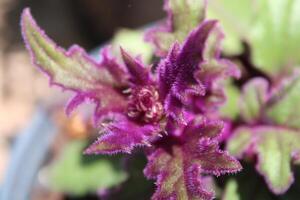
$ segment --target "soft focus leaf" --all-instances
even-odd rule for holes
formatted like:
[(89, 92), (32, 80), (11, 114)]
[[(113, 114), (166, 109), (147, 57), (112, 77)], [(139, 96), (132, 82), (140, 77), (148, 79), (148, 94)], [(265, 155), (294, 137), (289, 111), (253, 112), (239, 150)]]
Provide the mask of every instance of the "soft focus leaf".
[(240, 200), (239, 194), (237, 190), (238, 188), (238, 184), (236, 180), (234, 179), (230, 179), (226, 184), (225, 189), (222, 200)]
[(97, 190), (106, 189), (116, 186), (124, 181), (127, 177), (127, 173), (120, 169), (120, 161), (115, 158), (98, 157), (97, 159), (84, 162), (84, 159), (82, 153), (83, 150), (86, 145), (86, 141), (75, 141), (70, 143), (66, 146), (59, 159), (53, 163), (50, 167), (49, 172), (50, 183), (52, 187), (56, 190), (74, 195), (83, 195), (92, 192), (96, 192)]
[(167, 22), (159, 27), (156, 27), (150, 30), (146, 35), (146, 39), (154, 44), (156, 48), (156, 53), (161, 56), (165, 56), (172, 44), (176, 41), (182, 43), (190, 31), (196, 27), (200, 23), (203, 21), (205, 14), (205, 0), (164, 0), (164, 8), (168, 15)]
[(205, 200), (212, 199), (214, 195), (210, 188), (208, 186), (202, 173), (219, 176), (219, 175), (227, 173), (233, 173), (241, 170), (241, 165), (232, 157), (226, 152), (219, 149), (218, 144), (214, 139), (218, 136), (222, 128), (219, 123), (213, 123), (206, 121), (199, 124), (198, 119), (189, 124), (182, 135), (183, 144), (179, 145), (175, 144), (171, 147), (160, 145), (148, 156), (148, 163), (144, 171), (145, 175), (149, 178), (156, 179), (157, 190), (152, 198), (153, 200), (168, 199), (180, 200), (181, 199)]
[(281, 76), (283, 73), (290, 73), (292, 68), (300, 64), (300, 59), (299, 55), (300, 47), (300, 31), (298, 28), (300, 25), (300, 11), (300, 0), (274, 0), (256, 1), (246, 0), (242, 1), (234, 0), (212, 0), (208, 2), (208, 18), (216, 19), (220, 20), (225, 29), (225, 34), (227, 38), (225, 41), (225, 45), (227, 52), (236, 54), (241, 52), (241, 40), (244, 40), (248, 42), (251, 48), (252, 54), (252, 60), (256, 67), (273, 77)]
[[(287, 190), (294, 181), (294, 177), (291, 168), (291, 163), (293, 158), (294, 152), (300, 151), (300, 133), (295, 131), (283, 128), (278, 127), (266, 126), (258, 126), (253, 128), (249, 128), (245, 127), (237, 129), (233, 136), (229, 141), (228, 148), (232, 152), (239, 156), (242, 153), (255, 153), (258, 157), (257, 165), (256, 167), (259, 173), (263, 175), (270, 189), (276, 194), (281, 194), (287, 191)], [(248, 139), (251, 133), (251, 140)], [(236, 148), (238, 147), (243, 147), (240, 149)]]
[(252, 32), (250, 40), (250, 44), (253, 50), (253, 61), (256, 66), (263, 71), (275, 76), (280, 76), (282, 72), (291, 72), (292, 67), (300, 64), (300, 58), (299, 54), (300, 48), (300, 29), (298, 28), (300, 25), (300, 0), (267, 0), (265, 1), (259, 1), (259, 6), (258, 8), (259, 12), (255, 12), (257, 18), (254, 24), (251, 28)]
[(233, 83), (229, 82), (227, 83), (225, 83), (224, 92), (225, 92), (226, 100), (225, 104), (220, 108), (220, 112), (219, 110), (221, 116), (227, 119), (235, 120), (238, 116), (240, 111), (240, 108), (236, 105), (238, 105), (238, 101), (240, 97), (240, 92), (239, 90)]
[(249, 81), (249, 82), (244, 85), (243, 90), (240, 101), (240, 104), (241, 114), (244, 119), (247, 123), (254, 123), (259, 120), (263, 113), (266, 101), (267, 101), (268, 83), (265, 79), (261, 78), (256, 78)]
[(266, 112), (268, 117), (269, 118), (274, 122), (277, 124), (294, 128), (300, 128), (300, 92), (299, 94), (300, 88), (300, 77), (298, 72), (296, 72), (293, 77), (284, 82), (280, 87), (278, 92), (274, 96)]
[(220, 23), (224, 30), (225, 35), (224, 44), (224, 50), (226, 54), (240, 54), (243, 50), (242, 39), (245, 39), (251, 28), (250, 23), (252, 21), (254, 9), (253, 7), (254, 1), (246, 0), (241, 1), (239, 0), (208, 0), (207, 17), (209, 19), (219, 19)]
[(243, 153), (247, 151), (250, 146), (252, 142), (252, 132), (247, 128), (239, 128), (236, 132), (230, 139), (229, 137), (229, 141), (227, 144), (227, 149), (231, 155), (235, 156), (236, 157), (241, 158)]

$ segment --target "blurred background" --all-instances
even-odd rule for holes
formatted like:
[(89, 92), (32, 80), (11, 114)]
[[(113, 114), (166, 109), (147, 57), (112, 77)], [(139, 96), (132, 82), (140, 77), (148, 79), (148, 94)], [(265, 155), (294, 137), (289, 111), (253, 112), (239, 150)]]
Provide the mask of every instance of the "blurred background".
[[(163, 0), (44, 0), (0, 0), (0, 186), (0, 192), (10, 194), (15, 193), (15, 196), (5, 197), (11, 199), (97, 199), (94, 193), (99, 193), (105, 198), (106, 190), (98, 190), (106, 177), (90, 178), (85, 185), (75, 184), (76, 180), (84, 182), (79, 175), (75, 178), (66, 172), (74, 166), (67, 162), (75, 162), (77, 155), (81, 155), (81, 150), (85, 145), (81, 138), (89, 138), (93, 132), (89, 121), (78, 115), (70, 118), (64, 118), (63, 105), (70, 94), (61, 92), (58, 88), (50, 88), (46, 77), (41, 74), (31, 63), (21, 38), (19, 25), (21, 10), (26, 7), (30, 7), (33, 15), (37, 22), (56, 43), (66, 48), (75, 43), (90, 51), (110, 40), (116, 32), (122, 28), (136, 29), (163, 18), (164, 14), (162, 9)], [(115, 158), (99, 158), (95, 166), (88, 166), (91, 173), (87, 175), (85, 171), (79, 167), (73, 170), (76, 175), (82, 173), (84, 177), (97, 175), (101, 176), (101, 172), (90, 169), (100, 164), (96, 169), (103, 169), (103, 174), (112, 174), (105, 182), (112, 185), (125, 180), (128, 174), (116, 168), (112, 171), (108, 166), (112, 163), (117, 162), (127, 166), (133, 161), (123, 160)], [(51, 187), (49, 177), (52, 172), (54, 180), (56, 187)], [(48, 127), (49, 136), (42, 138), (44, 127)], [(128, 199), (140, 199), (137, 197), (132, 197), (127, 191)], [(148, 183), (147, 189), (152, 189), (152, 183)], [(64, 161), (64, 155), (72, 160)], [(122, 198), (115, 196), (114, 199), (125, 199), (126, 195)], [(138, 169), (141, 173), (144, 163), (140, 163), (142, 169)], [(22, 196), (29, 192), (31, 196)], [(82, 192), (74, 194), (73, 190)], [(108, 188), (104, 184), (102, 188)]]

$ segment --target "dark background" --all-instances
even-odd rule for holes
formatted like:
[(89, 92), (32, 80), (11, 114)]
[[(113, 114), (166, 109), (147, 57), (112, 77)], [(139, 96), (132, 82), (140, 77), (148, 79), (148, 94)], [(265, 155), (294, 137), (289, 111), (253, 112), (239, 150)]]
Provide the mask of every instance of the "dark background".
[(135, 28), (140, 27), (148, 23), (161, 19), (164, 15), (162, 8), (163, 0), (77, 0), (29, 0), (25, 1), (15, 1), (10, 7), (6, 16), (8, 24), (8, 28), (6, 32), (9, 50), (12, 46), (20, 44), (19, 23), (19, 17), (21, 12), (24, 7), (30, 7), (34, 17), (49, 36), (62, 46), (67, 47), (74, 43), (76, 43), (88, 49), (94, 48), (96, 46), (109, 39), (118, 28), (122, 27)]

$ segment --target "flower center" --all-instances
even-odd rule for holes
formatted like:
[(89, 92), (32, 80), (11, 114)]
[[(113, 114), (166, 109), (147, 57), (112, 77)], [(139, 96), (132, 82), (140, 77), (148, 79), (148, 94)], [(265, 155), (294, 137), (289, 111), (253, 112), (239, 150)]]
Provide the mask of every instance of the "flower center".
[(159, 95), (155, 87), (151, 86), (145, 86), (143, 87), (137, 87), (133, 89), (130, 96), (129, 95), (128, 116), (131, 118), (145, 122), (149, 123), (150, 122), (157, 122), (162, 118), (163, 112), (163, 107), (160, 101), (159, 100)]

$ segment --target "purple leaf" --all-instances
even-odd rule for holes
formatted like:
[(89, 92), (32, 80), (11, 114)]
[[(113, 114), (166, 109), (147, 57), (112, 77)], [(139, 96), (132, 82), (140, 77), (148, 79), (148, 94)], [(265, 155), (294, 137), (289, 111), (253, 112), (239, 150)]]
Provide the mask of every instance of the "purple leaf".
[(200, 118), (191, 121), (180, 136), (167, 138), (164, 141), (157, 143), (153, 151), (148, 155), (148, 163), (144, 171), (145, 175), (149, 178), (156, 179), (157, 190), (152, 198), (154, 200), (159, 200), (164, 199), (168, 200), (191, 199), (204, 200), (213, 199), (214, 193), (205, 186), (205, 182), (202, 176), (204, 172), (206, 174), (219, 175), (227, 173), (234, 173), (241, 170), (241, 166), (237, 160), (226, 152), (219, 149), (217, 141), (215, 139), (222, 130), (222, 125), (218, 122), (206, 120)]
[(146, 125), (142, 126), (131, 121), (125, 116), (115, 114), (110, 116), (106, 116), (101, 119), (102, 123), (101, 132), (99, 139), (86, 149), (85, 154), (114, 154), (120, 152), (130, 153), (134, 147), (141, 146), (151, 146), (150, 142), (152, 138), (156, 137), (159, 130), (156, 126), (150, 125)]
[(130, 80), (133, 84), (138, 85), (145, 85), (150, 84), (151, 80), (150, 77), (150, 73), (148, 68), (144, 67), (140, 60), (132, 58), (124, 49), (120, 48), (121, 50), (122, 57), (130, 75)]
[(162, 60), (159, 66), (159, 85), (161, 96), (161, 98), (165, 99), (165, 106), (166, 114), (171, 117), (179, 116), (179, 119), (174, 119), (184, 124), (183, 113), (183, 107), (188, 108), (192, 108), (192, 112), (205, 112), (209, 110), (215, 110), (219, 105), (225, 101), (225, 95), (223, 91), (223, 85), (218, 82), (219, 79), (224, 79), (230, 76), (239, 76), (239, 72), (235, 66), (230, 62), (224, 59), (220, 59), (219, 50), (212, 50), (220, 47), (219, 41), (222, 37), (219, 35), (220, 31), (216, 25), (216, 21), (210, 20), (212, 21), (205, 21), (194, 30), (189, 35), (182, 47), (177, 43), (174, 44), (169, 53), (166, 59)]

